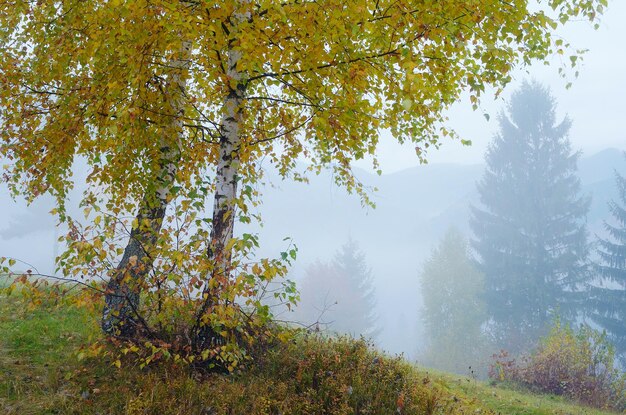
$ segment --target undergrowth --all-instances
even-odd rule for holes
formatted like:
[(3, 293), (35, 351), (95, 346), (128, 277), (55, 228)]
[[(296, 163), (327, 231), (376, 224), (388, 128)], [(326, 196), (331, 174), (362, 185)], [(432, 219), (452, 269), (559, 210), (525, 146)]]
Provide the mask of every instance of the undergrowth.
[(455, 414), (486, 413), (476, 404), (448, 393), (437, 381), (418, 371), (400, 358), (390, 358), (375, 351), (366, 341), (347, 338), (327, 338), (302, 332), (286, 342), (277, 342), (255, 352), (254, 363), (230, 375), (193, 372), (189, 366), (166, 362), (141, 369), (130, 361), (124, 361), (119, 369), (114, 361), (101, 357), (79, 359), (81, 345), (89, 344), (98, 333), (96, 306), (91, 309), (68, 304), (43, 301), (36, 307), (31, 307), (32, 302), (15, 295), (0, 298), (0, 404), (0, 414), (205, 414)]
[(600, 408), (609, 408), (619, 411), (626, 411), (626, 376), (614, 365), (615, 357), (613, 346), (608, 342), (606, 335), (584, 325), (577, 329), (556, 320), (547, 336), (543, 338), (537, 348), (517, 361), (504, 351), (494, 356), (495, 362), (490, 371), (490, 377), (496, 381), (508, 381), (538, 392), (562, 396), (589, 406)]
[(119, 369), (111, 359), (86, 357), (80, 360), (81, 345), (90, 344), (99, 334), (97, 320), (99, 304), (84, 303), (81, 308), (62, 302), (54, 303), (43, 301), (36, 307), (28, 306), (33, 302), (14, 295), (8, 298), (0, 295), (0, 414), (101, 414), (215, 415), (228, 414), (266, 414), (270, 415), (313, 414), (535, 414), (605, 414), (593, 410), (546, 400), (537, 405), (537, 397), (490, 387), (482, 383), (419, 370), (402, 359), (389, 357), (376, 351), (365, 341), (346, 338), (329, 338), (302, 333), (285, 342), (277, 342), (255, 351), (253, 363), (228, 375), (195, 373), (188, 365), (176, 365), (172, 361), (143, 367), (125, 360)]

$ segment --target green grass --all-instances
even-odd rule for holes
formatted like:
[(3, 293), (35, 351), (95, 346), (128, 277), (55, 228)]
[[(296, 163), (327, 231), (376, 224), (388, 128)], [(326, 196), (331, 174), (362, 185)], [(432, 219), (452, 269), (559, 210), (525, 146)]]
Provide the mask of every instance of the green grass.
[(449, 374), (434, 372), (433, 376), (437, 377), (445, 382), (450, 390), (474, 397), (479, 402), (496, 413), (503, 414), (536, 415), (604, 415), (615, 414), (615, 412), (604, 411), (575, 404), (559, 396), (532, 393), (518, 388), (513, 385), (502, 385), (496, 386), (465, 377), (461, 377)]
[(90, 316), (76, 309), (68, 308), (53, 311), (49, 307), (31, 308), (26, 301), (15, 298), (9, 299), (0, 297), (0, 375), (0, 413), (56, 413), (48, 410), (67, 398), (64, 389), (67, 385), (66, 380), (77, 367), (77, 361), (72, 353), (85, 340), (92, 329), (90, 325)]
[(265, 351), (252, 367), (235, 375), (206, 375), (201, 377), (180, 367), (165, 365), (141, 370), (137, 367), (126, 365), (118, 369), (105, 359), (77, 360), (77, 349), (98, 334), (97, 313), (62, 305), (45, 304), (31, 309), (26, 301), (15, 295), (7, 298), (0, 295), (0, 414), (181, 414), (215, 415), (222, 414), (535, 414), (580, 414), (599, 415), (608, 413), (569, 404), (558, 398), (491, 386), (487, 384), (447, 374), (421, 370), (400, 359), (380, 355), (363, 342), (346, 339), (324, 339), (313, 336), (306, 336)]

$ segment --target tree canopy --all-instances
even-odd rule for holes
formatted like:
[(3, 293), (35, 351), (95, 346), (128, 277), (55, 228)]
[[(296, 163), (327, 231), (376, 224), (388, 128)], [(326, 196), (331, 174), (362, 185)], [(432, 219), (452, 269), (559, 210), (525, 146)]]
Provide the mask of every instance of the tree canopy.
[[(179, 147), (177, 182), (188, 188), (208, 185), (193, 178), (218, 163), (221, 122), (226, 99), (237, 86), (244, 88), (238, 157), (241, 176), (254, 176), (260, 157), (277, 164), (285, 175), (291, 170), (296, 156), (303, 155), (316, 166), (333, 164), (339, 181), (351, 188), (358, 185), (349, 176), (349, 161), (374, 154), (380, 129), (390, 129), (399, 140), (412, 140), (421, 146), (437, 143), (444, 109), (459, 98), (461, 91), (470, 90), (473, 102), (489, 84), (500, 88), (510, 80), (511, 70), (518, 64), (546, 58), (561, 48), (561, 41), (550, 36), (558, 24), (580, 14), (593, 18), (606, 2), (553, 0), (541, 3), (556, 11), (549, 14), (522, 1), (364, 1), (176, 1), (69, 1), (3, 2), (0, 11), (2, 102), (2, 155), (10, 160), (5, 178), (13, 188), (33, 197), (47, 190), (63, 197), (71, 180), (71, 163), (78, 155), (89, 161), (89, 181), (103, 189), (110, 203), (132, 210), (157, 170), (161, 141), (171, 118), (180, 118), (185, 131)], [(171, 73), (180, 69), (170, 64), (180, 59), (182, 42), (189, 42), (190, 54), (183, 76), (188, 80), (179, 112), (174, 112), (164, 95), (178, 93), (175, 88), (164, 88)], [(239, 53), (235, 68), (228, 68), (229, 49)]]

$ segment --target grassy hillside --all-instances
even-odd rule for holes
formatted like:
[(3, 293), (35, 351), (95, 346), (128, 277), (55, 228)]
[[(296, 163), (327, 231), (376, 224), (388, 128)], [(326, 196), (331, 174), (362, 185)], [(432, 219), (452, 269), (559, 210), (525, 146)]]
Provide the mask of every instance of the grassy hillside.
[(170, 364), (143, 370), (127, 365), (119, 369), (106, 360), (78, 360), (76, 350), (92, 336), (98, 336), (96, 314), (62, 305), (46, 304), (33, 308), (20, 298), (0, 296), (0, 414), (203, 414), (474, 414), (608, 414), (603, 412), (570, 405), (555, 397), (539, 396), (491, 386), (469, 379), (418, 369), (399, 359), (384, 356), (372, 350), (365, 342), (346, 339), (329, 340), (313, 336), (305, 336), (289, 344), (276, 346), (260, 354), (254, 366), (235, 375), (197, 375)]

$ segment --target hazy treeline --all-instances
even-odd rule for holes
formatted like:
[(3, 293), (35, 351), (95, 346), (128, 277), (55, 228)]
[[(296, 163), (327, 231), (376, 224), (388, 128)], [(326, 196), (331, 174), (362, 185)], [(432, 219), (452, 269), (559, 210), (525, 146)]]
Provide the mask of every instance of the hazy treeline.
[[(398, 324), (409, 331), (421, 324), (421, 336), (404, 349), (418, 350), (418, 362), (459, 373), (486, 376), (493, 354), (505, 350), (514, 356), (530, 352), (557, 320), (575, 327), (582, 323), (591, 324), (591, 329), (605, 330), (618, 355), (626, 353), (624, 313), (626, 309), (626, 212), (625, 208), (626, 181), (616, 174), (616, 184), (622, 199), (611, 202), (602, 238), (596, 236), (597, 229), (589, 230), (587, 216), (593, 200), (582, 188), (578, 173), (579, 152), (572, 148), (568, 136), (571, 120), (556, 118), (557, 105), (545, 86), (533, 82), (525, 84), (513, 95), (507, 108), (498, 116), (499, 130), (487, 151), (485, 172), (475, 184), (479, 198), (472, 203), (468, 224), (449, 228), (427, 259), (416, 263), (418, 288), (413, 300), (420, 305), (419, 314), (408, 317), (397, 315)], [(389, 331), (376, 315), (375, 281), (382, 278), (392, 282), (395, 275), (374, 275), (367, 263), (382, 260), (374, 255), (367, 256), (351, 238), (330, 260), (311, 261), (298, 278), (302, 302), (290, 318), (309, 324), (315, 329), (373, 337), (384, 345)]]
[(606, 331), (608, 339), (614, 346), (618, 356), (626, 356), (626, 322), (624, 318), (626, 299), (626, 213), (624, 209), (626, 186), (624, 178), (615, 174), (621, 200), (610, 202), (611, 217), (606, 218), (606, 239), (589, 234), (586, 218), (592, 199), (582, 193), (577, 170), (578, 153), (572, 149), (567, 135), (571, 123), (569, 119), (557, 120), (555, 102), (546, 88), (536, 83), (525, 83), (513, 96), (507, 109), (499, 115), (500, 131), (494, 138), (486, 154), (487, 167), (477, 186), (481, 201), (472, 207), (470, 223), (471, 233), (467, 237), (451, 230), (433, 252), (420, 275), (424, 305), (424, 318), (429, 345), (422, 357), (424, 363), (466, 374), (470, 367), (480, 367), (485, 375), (492, 354), (504, 350), (514, 356), (531, 352), (557, 321), (572, 325), (591, 324), (590, 330)]

